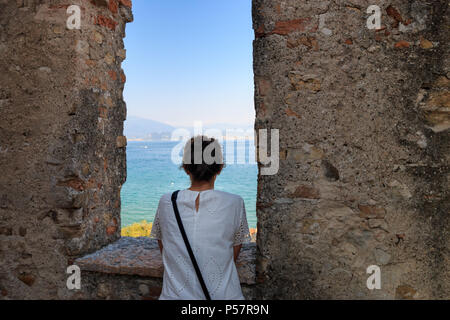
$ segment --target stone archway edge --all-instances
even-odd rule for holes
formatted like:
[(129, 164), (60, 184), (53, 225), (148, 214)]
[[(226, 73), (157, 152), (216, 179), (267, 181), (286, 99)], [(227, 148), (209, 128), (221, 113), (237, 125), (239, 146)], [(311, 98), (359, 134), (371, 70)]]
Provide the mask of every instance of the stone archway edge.
[[(160, 252), (158, 247), (157, 240), (143, 237), (138, 238), (122, 237), (117, 241), (105, 247), (100, 250), (76, 260), (74, 264), (80, 267), (82, 271), (94, 272), (107, 274), (128, 275), (147, 277), (162, 278), (164, 269)], [(255, 284), (255, 266), (256, 244), (254, 243), (244, 245), (237, 263), (238, 271), (241, 283), (249, 285)]]

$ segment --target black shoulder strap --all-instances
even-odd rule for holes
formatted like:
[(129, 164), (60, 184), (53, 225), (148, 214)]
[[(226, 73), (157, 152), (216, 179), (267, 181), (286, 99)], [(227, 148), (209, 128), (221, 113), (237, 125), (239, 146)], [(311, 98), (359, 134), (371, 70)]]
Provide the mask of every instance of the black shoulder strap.
[(206, 300), (211, 300), (209, 293), (204, 281), (200, 270), (189, 242), (182, 222), (176, 202), (179, 191), (179, 190), (173, 193), (171, 198), (173, 207), (176, 217), (178, 225), (184, 241), (191, 260), (196, 273), (203, 291), (206, 298)]

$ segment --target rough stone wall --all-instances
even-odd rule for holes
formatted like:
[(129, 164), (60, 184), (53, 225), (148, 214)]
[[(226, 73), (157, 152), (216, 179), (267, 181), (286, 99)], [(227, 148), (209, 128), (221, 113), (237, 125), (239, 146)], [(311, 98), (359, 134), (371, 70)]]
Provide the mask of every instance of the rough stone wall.
[[(256, 39), (254, 43), (255, 100), (257, 112), (256, 128), (280, 128), (280, 169), (277, 176), (259, 176), (258, 203), (258, 245), (257, 272), (259, 285), (258, 298), (293, 299), (450, 298), (449, 237), (449, 113), (449, 18), (448, 1), (350, 0), (319, 1), (295, 0), (253, 0), (253, 16)], [(382, 290), (368, 290), (366, 268), (377, 264), (381, 269)], [(368, 5), (378, 5), (381, 9), (381, 30), (369, 30), (366, 26)]]
[[(0, 0), (0, 166), (2, 171), (0, 181), (0, 298), (39, 298), (48, 299), (76, 297), (66, 289), (66, 269), (76, 257), (96, 250), (120, 237), (120, 189), (126, 178), (125, 140), (122, 136), (126, 108), (122, 95), (125, 78), (120, 65), (125, 56), (122, 39), (125, 35), (125, 24), (132, 20), (130, 0), (61, 1), (57, 0)], [(65, 27), (69, 15), (66, 11), (69, 5), (79, 5), (81, 9), (81, 28), (72, 30)]]

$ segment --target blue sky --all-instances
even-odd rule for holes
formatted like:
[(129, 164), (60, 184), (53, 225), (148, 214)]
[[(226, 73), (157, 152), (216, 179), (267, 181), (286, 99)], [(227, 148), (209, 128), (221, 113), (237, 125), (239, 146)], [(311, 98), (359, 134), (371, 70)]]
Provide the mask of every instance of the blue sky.
[(134, 22), (127, 25), (125, 43), (127, 58), (123, 64), (127, 79), (124, 95), (128, 110), (128, 115), (143, 117), (167, 123), (176, 126), (192, 126), (194, 121), (202, 121), (206, 124), (221, 123), (252, 124), (254, 120), (252, 56), (252, 42), (254, 38), (251, 23), (251, 0), (133, 0)]

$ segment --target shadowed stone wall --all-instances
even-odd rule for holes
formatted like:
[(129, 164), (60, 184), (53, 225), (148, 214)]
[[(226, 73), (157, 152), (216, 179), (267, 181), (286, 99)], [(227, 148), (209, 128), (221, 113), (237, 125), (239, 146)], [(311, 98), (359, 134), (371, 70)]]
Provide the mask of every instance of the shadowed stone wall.
[[(0, 181), (0, 298), (69, 298), (77, 297), (66, 289), (66, 269), (76, 257), (94, 251), (120, 237), (120, 189), (126, 178), (125, 140), (122, 134), (126, 110), (122, 95), (125, 77), (120, 66), (125, 56), (122, 39), (125, 35), (125, 24), (132, 20), (131, 1), (92, 1), (0, 0), (0, 166), (2, 171)], [(69, 5), (79, 5), (81, 9), (81, 29), (70, 30), (65, 26), (69, 15), (66, 11)]]
[[(257, 115), (256, 128), (280, 128), (280, 170), (277, 176), (259, 176), (258, 203), (258, 245), (257, 272), (260, 298), (295, 299), (362, 298), (450, 298), (449, 237), (449, 100), (449, 24), (448, 1), (379, 1), (341, 0), (335, 1), (253, 0), (253, 13), (256, 38), (254, 45), (255, 98)], [(370, 291), (366, 286), (366, 267), (377, 264), (381, 269), (382, 289)], [(382, 14), (380, 30), (369, 30), (366, 26), (368, 5), (379, 5)]]

